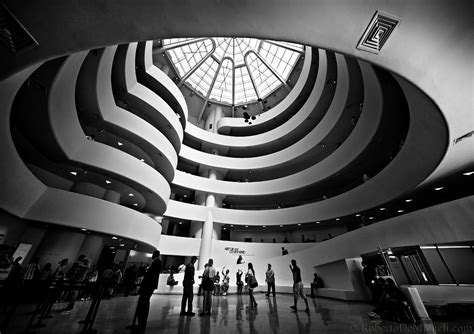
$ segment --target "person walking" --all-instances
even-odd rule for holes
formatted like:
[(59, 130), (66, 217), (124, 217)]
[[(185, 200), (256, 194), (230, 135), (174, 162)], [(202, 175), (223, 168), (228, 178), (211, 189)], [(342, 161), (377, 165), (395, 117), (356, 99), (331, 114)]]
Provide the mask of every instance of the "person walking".
[(198, 315), (202, 316), (211, 315), (212, 299), (212, 292), (214, 289), (214, 284), (216, 273), (216, 271), (213, 265), (213, 259), (209, 259), (208, 266), (205, 270), (203, 274), (203, 311)]
[(274, 298), (275, 296), (275, 281), (274, 272), (272, 268), (271, 269), (271, 264), (268, 264), (268, 268), (265, 274), (266, 274), (266, 278), (265, 280), (267, 283), (268, 288), (267, 291), (266, 296), (269, 296), (270, 294), (270, 290), (272, 290), (273, 296)]
[(158, 285), (159, 276), (161, 271), (162, 265), (160, 258), (160, 250), (155, 250), (152, 255), (152, 263), (148, 268), (144, 276), (140, 287), (139, 296), (136, 313), (138, 322), (138, 330), (144, 330), (146, 327), (150, 304), (150, 299), (154, 291)]
[[(192, 256), (190, 263), (186, 264), (183, 282), (183, 295), (181, 303), (181, 310), (180, 315), (183, 316), (183, 315), (194, 316), (196, 313), (192, 312), (193, 308), (192, 301), (193, 303), (193, 289), (195, 269), (194, 265), (197, 259), (197, 256)], [(185, 312), (186, 307), (186, 301), (188, 305), (187, 310), (189, 311)]]
[(250, 307), (255, 307), (258, 305), (253, 294), (253, 290), (256, 286), (252, 285), (254, 280), (256, 281), (255, 275), (255, 271), (253, 267), (253, 264), (249, 262), (248, 265), (248, 271), (246, 275), (246, 281), (248, 285), (248, 291), (250, 299)]
[(290, 264), (289, 266), (292, 272), (293, 278), (293, 283), (294, 305), (289, 307), (295, 312), (297, 312), (297, 301), (300, 296), (305, 302), (306, 306), (305, 312), (309, 313), (309, 308), (307, 299), (304, 293), (303, 284), (301, 277), (301, 273), (300, 269), (297, 265), (296, 260), (292, 259)]

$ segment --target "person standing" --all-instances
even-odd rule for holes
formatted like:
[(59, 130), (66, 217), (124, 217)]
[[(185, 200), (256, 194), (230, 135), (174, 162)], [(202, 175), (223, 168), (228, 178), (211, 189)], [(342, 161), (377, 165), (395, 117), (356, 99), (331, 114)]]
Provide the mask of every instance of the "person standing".
[[(193, 316), (196, 314), (192, 311), (193, 307), (192, 303), (193, 301), (193, 289), (195, 269), (194, 264), (198, 258), (196, 256), (192, 256), (190, 263), (186, 264), (183, 282), (183, 295), (181, 305), (181, 310), (180, 315), (186, 315)], [(186, 305), (186, 301), (188, 305), (188, 311), (185, 313)]]
[(270, 290), (272, 290), (273, 296), (274, 298), (275, 296), (275, 281), (274, 272), (271, 267), (271, 264), (268, 264), (268, 268), (265, 274), (266, 274), (266, 278), (265, 280), (267, 283), (268, 288), (267, 291), (266, 296), (269, 296), (270, 294)]
[(249, 262), (248, 265), (248, 271), (246, 275), (246, 279), (248, 286), (248, 291), (250, 299), (250, 307), (255, 307), (258, 305), (253, 294), (253, 289), (256, 287), (252, 287), (251, 284), (252, 277), (256, 278), (255, 277), (255, 271), (253, 267), (253, 264)]
[(237, 293), (239, 295), (243, 294), (242, 293), (243, 287), (242, 277), (243, 271), (239, 268), (236, 274)]
[(65, 313), (69, 313), (73, 310), (74, 306), (79, 294), (79, 290), (82, 288), (79, 285), (85, 280), (87, 273), (90, 267), (90, 262), (88, 258), (84, 255), (80, 255), (76, 263), (75, 264), (75, 268), (73, 273), (71, 273), (70, 280), (70, 286), (72, 290), (71, 293), (70, 300), (67, 306), (64, 311)]
[(225, 296), (227, 295), (227, 292), (229, 288), (229, 284), (230, 280), (229, 273), (230, 272), (229, 269), (226, 269), (225, 273), (224, 270), (225, 266), (222, 270), (222, 276), (223, 274), (221, 290), (222, 290), (222, 295)]
[(140, 287), (139, 296), (136, 313), (138, 321), (138, 330), (144, 330), (146, 327), (150, 304), (150, 299), (154, 291), (157, 287), (162, 265), (160, 258), (160, 250), (155, 250), (152, 255), (152, 263), (148, 268), (144, 276)]
[(203, 274), (203, 311), (198, 315), (203, 316), (211, 314), (212, 300), (212, 292), (214, 289), (214, 283), (215, 279), (216, 271), (213, 265), (213, 259), (209, 259), (208, 266), (205, 270)]
[(292, 272), (293, 278), (293, 283), (294, 305), (289, 307), (295, 312), (297, 311), (297, 301), (300, 296), (305, 302), (306, 306), (305, 312), (309, 313), (309, 308), (307, 299), (304, 293), (303, 284), (301, 277), (301, 273), (300, 269), (297, 265), (296, 260), (292, 259), (290, 264), (289, 266)]

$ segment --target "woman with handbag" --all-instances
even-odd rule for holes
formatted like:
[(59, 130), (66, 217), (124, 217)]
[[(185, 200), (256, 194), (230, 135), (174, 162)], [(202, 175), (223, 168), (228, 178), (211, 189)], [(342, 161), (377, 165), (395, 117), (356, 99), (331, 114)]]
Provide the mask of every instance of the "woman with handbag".
[(255, 276), (255, 271), (253, 267), (252, 263), (248, 263), (248, 271), (246, 275), (245, 280), (247, 282), (248, 286), (248, 290), (250, 298), (250, 307), (256, 307), (257, 303), (253, 294), (253, 289), (257, 287), (258, 283)]

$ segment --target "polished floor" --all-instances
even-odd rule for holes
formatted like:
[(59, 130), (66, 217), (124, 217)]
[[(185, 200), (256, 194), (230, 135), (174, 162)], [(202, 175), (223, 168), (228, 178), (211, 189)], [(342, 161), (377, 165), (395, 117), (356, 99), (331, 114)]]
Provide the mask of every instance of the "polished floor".
[[(313, 333), (445, 333), (474, 334), (474, 319), (461, 319), (445, 322), (426, 322), (415, 325), (407, 325), (394, 322), (369, 319), (366, 314), (372, 307), (367, 304), (318, 298), (314, 299), (309, 298), (310, 314), (304, 313), (304, 302), (300, 299), (298, 312), (292, 313), (289, 306), (294, 303), (291, 295), (283, 294), (268, 298), (263, 294), (255, 294), (258, 305), (255, 309), (249, 307), (249, 299), (247, 295), (240, 296), (234, 295), (213, 297), (212, 311), (210, 316), (179, 316), (181, 295), (152, 295), (150, 311), (146, 333), (217, 333), (221, 334), (240, 333), (288, 333), (292, 334)], [(125, 297), (120, 296), (102, 301), (93, 327), (99, 333), (131, 333), (125, 328), (131, 324), (137, 300), (136, 296)], [(66, 304), (55, 304), (51, 313), (54, 317), (41, 321), (47, 326), (36, 330), (36, 333), (80, 333), (83, 327), (77, 322), (85, 318), (90, 302), (77, 302), (73, 313), (67, 314), (60, 312)], [(31, 307), (18, 309), (8, 328), (7, 333), (23, 333), (31, 316)], [(201, 309), (202, 297), (195, 296), (193, 306), (197, 314)]]

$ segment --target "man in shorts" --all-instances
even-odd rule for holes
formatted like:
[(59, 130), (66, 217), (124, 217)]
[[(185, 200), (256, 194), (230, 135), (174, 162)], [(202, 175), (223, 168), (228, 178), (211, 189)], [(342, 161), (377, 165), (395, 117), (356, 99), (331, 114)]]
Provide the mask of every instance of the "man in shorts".
[(308, 302), (305, 293), (304, 295), (303, 283), (301, 277), (301, 273), (300, 269), (297, 265), (295, 259), (291, 260), (291, 264), (289, 266), (292, 272), (294, 284), (293, 283), (294, 305), (289, 307), (294, 311), (292, 312), (297, 312), (297, 301), (299, 297), (303, 298), (305, 302), (306, 306), (305, 312), (309, 313), (309, 311)]

